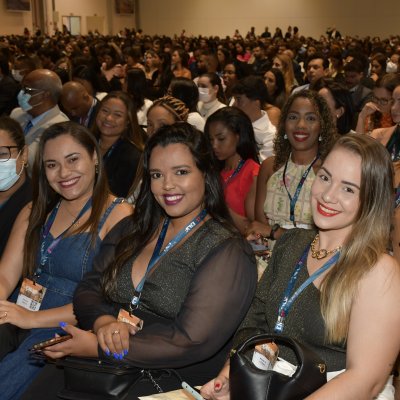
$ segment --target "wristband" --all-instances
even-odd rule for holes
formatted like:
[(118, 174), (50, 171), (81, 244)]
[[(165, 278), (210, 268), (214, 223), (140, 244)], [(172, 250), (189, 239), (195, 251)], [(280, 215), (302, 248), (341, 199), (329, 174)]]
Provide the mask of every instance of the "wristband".
[(272, 226), (271, 231), (269, 237), (270, 240), (276, 240), (275, 236), (274, 236), (276, 232), (280, 227), (280, 225), (276, 223)]

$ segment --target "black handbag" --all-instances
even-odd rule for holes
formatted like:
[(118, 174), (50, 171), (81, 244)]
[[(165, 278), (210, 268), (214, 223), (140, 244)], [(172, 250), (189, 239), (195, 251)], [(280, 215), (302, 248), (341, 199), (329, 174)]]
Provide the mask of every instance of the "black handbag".
[[(326, 383), (326, 364), (317, 354), (296, 340), (287, 336), (270, 334), (261, 334), (250, 338), (240, 345), (233, 353), (230, 360), (230, 386), (231, 400), (299, 400), (305, 398)], [(294, 352), (299, 364), (295, 372), (292, 377), (270, 370), (267, 371), (257, 368), (246, 355), (245, 352), (256, 345), (264, 342), (274, 342), (279, 345), (290, 349)]]
[(122, 364), (118, 365), (102, 360), (90, 358), (67, 357), (63, 359), (57, 360), (56, 365), (64, 367), (64, 374), (65, 386), (62, 390), (58, 392), (58, 397), (62, 399), (75, 400), (123, 400), (131, 387), (135, 383), (143, 376), (144, 371), (137, 367)]

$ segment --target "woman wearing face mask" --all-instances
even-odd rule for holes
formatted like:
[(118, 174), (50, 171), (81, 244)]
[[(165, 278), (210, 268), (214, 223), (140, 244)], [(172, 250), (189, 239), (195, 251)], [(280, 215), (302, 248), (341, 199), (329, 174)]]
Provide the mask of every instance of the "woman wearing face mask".
[(200, 115), (206, 120), (212, 114), (216, 111), (221, 108), (226, 107), (225, 102), (226, 101), (222, 87), (221, 80), (217, 74), (213, 73), (208, 73), (201, 75), (198, 81), (199, 98), (199, 102), (198, 107)]
[(138, 123), (136, 111), (132, 101), (127, 93), (117, 91), (109, 93), (101, 102), (96, 116), (96, 120), (93, 130), (94, 135), (98, 138), (109, 185), (111, 192), (120, 197), (126, 198), (135, 178), (144, 146), (145, 136), (144, 132)]
[(197, 129), (202, 132), (204, 131), (205, 120), (199, 113), (197, 107), (199, 99), (199, 92), (198, 88), (194, 82), (190, 79), (186, 78), (174, 78), (171, 82), (168, 92), (174, 97), (182, 101), (186, 106), (189, 110), (187, 121)]
[(75, 325), (76, 321), (72, 308), (72, 296), (77, 284), (85, 273), (91, 269), (93, 257), (99, 250), (101, 241), (117, 222), (132, 212), (132, 208), (109, 193), (100, 153), (96, 140), (83, 126), (70, 122), (51, 125), (42, 135), (32, 175), (34, 186), (33, 201), (22, 209), (15, 222), (0, 263), (0, 359), (0, 391), (2, 400), (9, 400), (19, 398), (24, 389), (43, 366), (43, 362), (31, 360), (28, 351), (34, 344), (60, 333), (59, 320), (66, 320)]
[(0, 120), (0, 259), (7, 242), (12, 227), (19, 212), (32, 198), (32, 188), (30, 179), (26, 172), (26, 168), (28, 156), (28, 150), (25, 144), (23, 132), (19, 124), (9, 117), (1, 117)]

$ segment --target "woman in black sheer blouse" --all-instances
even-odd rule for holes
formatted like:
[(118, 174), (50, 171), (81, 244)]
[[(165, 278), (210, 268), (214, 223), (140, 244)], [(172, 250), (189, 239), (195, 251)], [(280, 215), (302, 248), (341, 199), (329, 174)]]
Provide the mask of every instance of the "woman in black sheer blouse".
[[(225, 361), (233, 334), (246, 313), (253, 296), (256, 284), (256, 269), (252, 251), (232, 225), (220, 186), (218, 172), (211, 157), (212, 152), (203, 135), (186, 122), (162, 128), (148, 140), (144, 154), (143, 181), (133, 217), (122, 221), (103, 243), (102, 251), (96, 259), (93, 272), (87, 275), (77, 290), (74, 299), (74, 310), (82, 330), (68, 324), (64, 329), (74, 337), (63, 343), (47, 348), (46, 355), (56, 359), (66, 355), (89, 356), (111, 360), (116, 363), (127, 363), (143, 368), (155, 370), (174, 367), (185, 380), (195, 385), (203, 384), (218, 371)], [(50, 366), (29, 391), (42, 398), (51, 398), (62, 383), (54, 375), (50, 380), (49, 373), (56, 374), (56, 369)], [(141, 299), (133, 314), (144, 321), (143, 330), (116, 319), (121, 309), (128, 310), (136, 296)], [(141, 380), (129, 392), (129, 398), (157, 392), (151, 382)], [(179, 388), (180, 381), (156, 372), (157, 383), (165, 390)], [(184, 232), (182, 238), (164, 255), (165, 249), (179, 237), (179, 232)], [(155, 248), (161, 243), (161, 257), (154, 261)], [(144, 276), (145, 282), (140, 294), (140, 282)], [(154, 267), (147, 275), (148, 265)], [(94, 333), (83, 331), (91, 329)]]

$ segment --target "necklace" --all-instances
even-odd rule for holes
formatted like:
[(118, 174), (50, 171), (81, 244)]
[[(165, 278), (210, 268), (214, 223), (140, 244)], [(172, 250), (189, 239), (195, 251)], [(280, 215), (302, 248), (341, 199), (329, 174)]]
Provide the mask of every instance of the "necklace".
[(338, 252), (336, 251), (340, 251), (342, 246), (339, 246), (331, 250), (323, 249), (316, 250), (315, 247), (316, 244), (319, 240), (319, 234), (317, 234), (311, 244), (311, 257), (319, 260), (324, 258), (331, 254)]
[(67, 207), (65, 203), (64, 205), (64, 208), (70, 216), (74, 218), (74, 222), (73, 222), (72, 226), (78, 227), (80, 224), (80, 218), (78, 218), (79, 212), (78, 215), (75, 215), (70, 212)]

